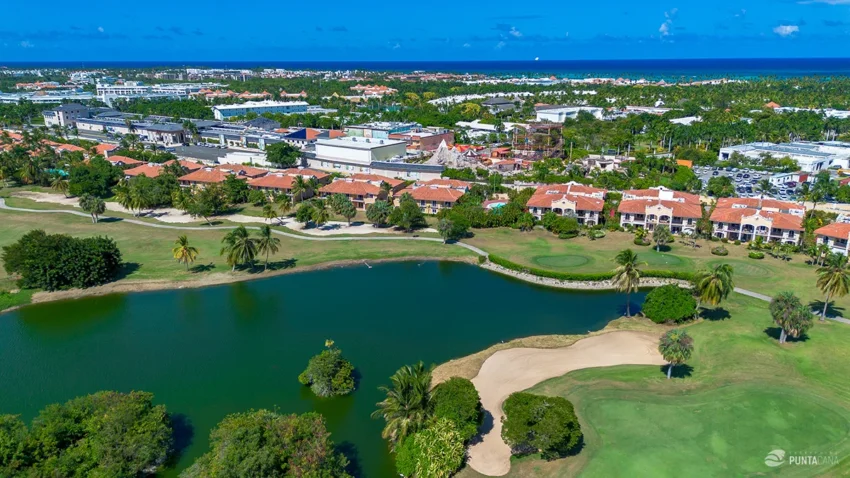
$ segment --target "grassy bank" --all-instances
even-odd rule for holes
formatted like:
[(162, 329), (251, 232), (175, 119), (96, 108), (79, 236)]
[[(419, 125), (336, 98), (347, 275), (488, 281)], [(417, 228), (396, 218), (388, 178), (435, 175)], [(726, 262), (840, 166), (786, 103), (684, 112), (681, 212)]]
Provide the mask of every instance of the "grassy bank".
[[(850, 371), (849, 328), (841, 323), (818, 322), (805, 338), (780, 346), (765, 303), (736, 295), (710, 316), (729, 318), (699, 322), (687, 327), (695, 342), (695, 352), (687, 367), (680, 367), (674, 380), (667, 380), (660, 367), (630, 366), (580, 370), (532, 387), (534, 393), (565, 397), (575, 404), (585, 435), (585, 447), (578, 455), (549, 462), (530, 457), (514, 461), (509, 477), (612, 476), (656, 477), (679, 476), (750, 476), (768, 474), (779, 476), (842, 476), (850, 466), (850, 387), (845, 379)], [(833, 455), (842, 461), (836, 466), (783, 466), (772, 470), (764, 464), (764, 457), (773, 449), (784, 449), (787, 453)], [(468, 467), (459, 475), (464, 478), (480, 477)]]

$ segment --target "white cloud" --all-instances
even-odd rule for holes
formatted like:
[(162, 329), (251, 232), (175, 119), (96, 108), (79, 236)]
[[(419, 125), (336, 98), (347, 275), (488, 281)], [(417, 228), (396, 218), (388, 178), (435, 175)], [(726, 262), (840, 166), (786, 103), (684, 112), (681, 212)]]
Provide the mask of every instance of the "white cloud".
[(506, 42), (502, 41), (501, 41), (496, 44), (495, 49), (502, 49), (506, 44)]
[(522, 33), (515, 28), (516, 27), (511, 27), (510, 31), (508, 33), (513, 36), (517, 38), (522, 37)]
[(669, 24), (670, 23), (666, 22), (660, 26), (658, 31), (662, 36), (666, 36), (669, 35)]
[(401, 47), (400, 43), (396, 43), (392, 48), (393, 50), (400, 49)]
[(780, 25), (773, 29), (774, 33), (780, 36), (785, 37), (792, 35), (795, 33), (799, 32), (799, 26), (795, 25)]
[(31, 41), (25, 40), (23, 41), (21, 41), (19, 45), (20, 45), (21, 48), (33, 48), (35, 45), (30, 42)]
[(103, 33), (105, 31), (103, 27), (101, 26), (100, 26), (97, 28), (98, 32)]
[(662, 37), (670, 35), (670, 28), (672, 25), (678, 11), (678, 8), (674, 8), (664, 12), (665, 20), (661, 25), (658, 30)]
[(465, 48), (470, 48), (471, 46), (471, 44), (469, 43), (464, 43), (463, 46)]

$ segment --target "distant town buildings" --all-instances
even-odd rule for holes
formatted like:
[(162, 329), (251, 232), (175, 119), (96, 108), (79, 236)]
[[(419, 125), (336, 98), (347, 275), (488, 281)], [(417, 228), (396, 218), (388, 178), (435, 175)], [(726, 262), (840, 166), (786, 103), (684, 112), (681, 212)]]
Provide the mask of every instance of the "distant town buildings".
[(789, 158), (797, 162), (802, 172), (815, 173), (833, 166), (844, 168), (850, 167), (850, 143), (834, 141), (818, 142), (798, 142), (777, 144), (766, 142), (757, 142), (739, 145), (724, 147), (719, 150), (718, 160), (727, 161), (732, 155), (737, 153), (753, 160), (760, 160), (767, 155), (776, 159)]
[(266, 101), (252, 102), (250, 101), (245, 103), (228, 105), (217, 105), (212, 107), (215, 119), (220, 120), (226, 120), (231, 118), (244, 116), (251, 112), (260, 115), (265, 113), (288, 114), (307, 113), (309, 104), (307, 102), (299, 101), (288, 102)]
[(568, 119), (575, 119), (581, 111), (591, 114), (597, 119), (602, 119), (604, 114), (604, 109), (600, 107), (576, 106), (547, 106), (536, 108), (536, 119), (538, 122), (561, 123)]
[(376, 174), (389, 177), (399, 177), (403, 179), (432, 179), (440, 177), (444, 168), (442, 165), (420, 164), (406, 161), (406, 142), (397, 140), (356, 137), (342, 137), (333, 139), (317, 139), (314, 152), (305, 153), (306, 162), (309, 167), (322, 170), (343, 172), (351, 174), (355, 173)]
[(390, 139), (390, 135), (403, 133), (407, 133), (413, 131), (420, 131), (422, 127), (420, 124), (411, 122), (374, 122), (365, 124), (351, 125), (344, 127), (344, 131), (347, 136), (356, 137), (382, 139)]

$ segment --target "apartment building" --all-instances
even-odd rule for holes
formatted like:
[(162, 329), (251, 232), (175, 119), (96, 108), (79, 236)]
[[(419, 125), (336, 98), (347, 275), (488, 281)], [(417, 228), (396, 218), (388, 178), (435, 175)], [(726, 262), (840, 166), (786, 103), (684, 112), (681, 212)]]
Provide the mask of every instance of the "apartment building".
[(314, 191), (309, 187), (299, 193), (297, 197), (293, 197), (293, 189), (298, 177), (304, 178), (302, 180), (309, 181), (314, 179), (320, 184), (326, 184), (330, 178), (330, 175), (321, 171), (304, 168), (292, 168), (281, 171), (276, 171), (260, 177), (247, 180), (249, 188), (253, 189), (281, 194), (286, 194), (298, 200), (306, 199), (314, 196)]
[(831, 252), (845, 255), (846, 256), (850, 255), (850, 223), (834, 223), (822, 227), (814, 231), (817, 245), (825, 244), (829, 247)]
[(713, 235), (716, 237), (749, 242), (760, 236), (765, 242), (777, 242), (798, 245), (802, 238), (803, 227), (802, 222), (806, 210), (803, 206), (795, 203), (766, 198), (721, 198), (710, 218), (713, 226)]
[(641, 190), (628, 190), (623, 192), (623, 198), (618, 207), (620, 215), (620, 225), (624, 227), (630, 226), (643, 229), (652, 230), (659, 225), (666, 225), (674, 233), (693, 233), (696, 229), (696, 224), (703, 214), (699, 196), (692, 194), (675, 191), (662, 187)]
[(429, 181), (417, 182), (397, 192), (395, 196), (395, 204), (398, 205), (400, 198), (403, 194), (410, 194), (419, 206), (421, 211), (426, 214), (437, 214), (440, 210), (450, 208), (469, 190), (470, 184), (463, 181), (447, 179), (433, 179)]
[(547, 185), (538, 187), (527, 203), (527, 208), (539, 221), (543, 215), (551, 211), (561, 216), (571, 216), (576, 218), (580, 224), (591, 226), (599, 224), (601, 215), (604, 205), (605, 190), (573, 182), (557, 185)]
[(232, 165), (221, 165), (223, 166), (201, 168), (178, 178), (181, 186), (204, 186), (208, 184), (224, 182), (228, 176), (233, 175), (239, 179), (246, 180), (259, 178), (268, 174), (268, 170), (246, 166)]
[(326, 185), (319, 189), (320, 197), (327, 197), (337, 194), (342, 194), (348, 197), (358, 210), (365, 210), (367, 206), (374, 203), (378, 200), (386, 200), (388, 196), (386, 191), (382, 188), (382, 183), (387, 183), (398, 188), (399, 184), (404, 184), (404, 182), (380, 176), (367, 174), (356, 174), (349, 177), (338, 179)]

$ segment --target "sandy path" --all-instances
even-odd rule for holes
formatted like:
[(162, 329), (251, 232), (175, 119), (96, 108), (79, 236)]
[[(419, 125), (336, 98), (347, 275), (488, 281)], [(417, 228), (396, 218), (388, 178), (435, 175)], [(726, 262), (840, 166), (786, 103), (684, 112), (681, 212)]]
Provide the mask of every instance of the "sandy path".
[[(319, 236), (350, 235), (362, 235), (380, 233), (403, 233), (392, 228), (375, 228), (371, 224), (355, 223), (349, 226), (346, 222), (329, 221), (320, 228), (304, 228), (303, 224), (296, 221), (292, 218), (286, 218), (280, 223), (276, 220), (271, 222), (308, 235)], [(142, 211), (139, 217), (152, 218), (167, 224), (184, 224), (196, 222), (199, 220), (175, 208), (160, 208), (148, 211)], [(68, 198), (61, 194), (27, 191), (13, 193), (13, 196), (31, 200), (37, 202), (59, 204), (79, 208), (79, 198)], [(225, 215), (216, 216), (215, 219), (248, 224), (259, 224), (268, 223), (265, 218), (240, 214)], [(106, 202), (105, 206), (108, 211), (133, 214), (133, 212), (114, 202)], [(438, 232), (431, 227), (419, 230), (423, 232)]]
[[(497, 352), (485, 361), (477, 376), (472, 381), (481, 396), (482, 406), (489, 417), (485, 418), (485, 430), (481, 440), (470, 447), (468, 464), (477, 472), (490, 476), (503, 476), (510, 471), (511, 450), (501, 437), (502, 403), (512, 393), (527, 389), (545, 380), (563, 375), (571, 371), (587, 368), (631, 364), (661, 365), (665, 363), (657, 350), (658, 338), (657, 334), (629, 331), (617, 331), (583, 339), (570, 346), (557, 349), (516, 348)], [(492, 428), (486, 429), (492, 420)]]

